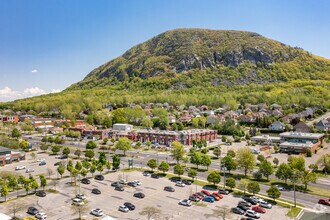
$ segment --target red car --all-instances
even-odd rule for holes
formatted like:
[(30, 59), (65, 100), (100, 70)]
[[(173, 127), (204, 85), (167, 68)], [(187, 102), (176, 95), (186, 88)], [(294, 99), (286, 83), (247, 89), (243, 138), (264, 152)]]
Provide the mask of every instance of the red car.
[(221, 200), (223, 197), (223, 195), (218, 193), (219, 192), (213, 192), (212, 195), (214, 195), (220, 198)]
[(325, 205), (330, 205), (330, 200), (322, 199), (323, 198), (319, 199), (319, 202), (317, 203)]
[(209, 191), (205, 190), (201, 190), (201, 193), (206, 194), (204, 195), (210, 196), (211, 194)]
[(193, 194), (191, 195), (193, 196), (195, 196), (198, 197), (200, 200), (204, 197), (195, 193)]
[(252, 210), (259, 213), (266, 213), (266, 210), (263, 208), (259, 206), (256, 206), (252, 207)]

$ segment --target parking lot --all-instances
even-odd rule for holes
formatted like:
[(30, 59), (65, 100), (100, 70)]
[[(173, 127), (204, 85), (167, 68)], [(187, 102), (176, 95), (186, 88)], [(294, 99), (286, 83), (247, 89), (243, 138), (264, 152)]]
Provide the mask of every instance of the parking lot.
[[(147, 219), (138, 213), (146, 206), (152, 206), (161, 210), (161, 217), (156, 219), (218, 219), (209, 215), (213, 214), (212, 210), (217, 206), (228, 205), (230, 208), (236, 206), (241, 199), (232, 195), (228, 195), (219, 201), (215, 201), (214, 203), (200, 202), (203, 205), (193, 205), (189, 207), (178, 205), (178, 202), (182, 199), (188, 198), (196, 189), (196, 185), (192, 185), (183, 187), (178, 187), (167, 178), (154, 179), (149, 176), (143, 176), (141, 172), (136, 171), (132, 172), (118, 172), (105, 175), (105, 180), (99, 181), (92, 179), (89, 185), (80, 184), (80, 191), (87, 196), (87, 204), (88, 210), (96, 208), (101, 208), (105, 214), (118, 219)], [(20, 202), (26, 205), (25, 209), (18, 213), (18, 216), (27, 216), (26, 211), (28, 206), (34, 206), (41, 211), (47, 213), (48, 219), (74, 219), (78, 217), (78, 213), (74, 215), (71, 206), (72, 199), (79, 190), (79, 184), (76, 186), (71, 186), (67, 183), (71, 180), (67, 178), (59, 182), (57, 188), (61, 192), (57, 193), (50, 193), (45, 197), (41, 198), (34, 195), (18, 199)], [(125, 187), (125, 191), (116, 191), (110, 186), (112, 182), (122, 178), (123, 174), (125, 179), (129, 181), (136, 180), (141, 181), (142, 185), (135, 187)], [(275, 205), (272, 209), (267, 209), (266, 214), (261, 214), (261, 219), (286, 219), (285, 214), (288, 210)], [(136, 206), (136, 210), (125, 213), (118, 211), (118, 207), (126, 202), (131, 202)], [(0, 205), (0, 209), (7, 214), (11, 214), (10, 209), (12, 202), (8, 202)], [(133, 197), (134, 192), (142, 192), (147, 196), (142, 199)], [(93, 216), (88, 211), (83, 214), (83, 219), (93, 219)], [(175, 188), (175, 192), (169, 192), (162, 190), (166, 186), (171, 186)], [(98, 188), (101, 192), (100, 196), (91, 193), (92, 188)], [(241, 215), (233, 214), (228, 219), (240, 219)], [(197, 185), (197, 190), (200, 191), (201, 187)]]

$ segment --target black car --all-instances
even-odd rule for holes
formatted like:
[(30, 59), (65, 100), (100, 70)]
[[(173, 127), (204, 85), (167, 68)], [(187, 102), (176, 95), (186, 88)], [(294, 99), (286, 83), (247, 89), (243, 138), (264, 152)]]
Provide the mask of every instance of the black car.
[(229, 193), (230, 192), (223, 188), (220, 188), (218, 191), (219, 195), (220, 194), (228, 195)]
[(241, 209), (237, 207), (233, 207), (235, 208), (232, 208), (232, 212), (238, 214), (243, 215), (245, 212)]
[(239, 208), (243, 210), (243, 211), (247, 211), (249, 208), (250, 207), (239, 205), (236, 207)]
[(39, 213), (39, 211), (34, 207), (29, 207), (27, 213), (33, 215), (35, 215)]
[(257, 200), (249, 197), (244, 197), (243, 199), (248, 202), (252, 204), (253, 205), (255, 205), (259, 202)]
[(96, 175), (95, 178), (96, 180), (103, 181), (104, 180), (104, 176), (102, 175)]
[(136, 194), (135, 192), (133, 196), (139, 198), (144, 198), (145, 196), (146, 195), (140, 192), (137, 192)]
[(92, 193), (95, 194), (101, 194), (101, 191), (99, 189), (95, 188), (93, 190), (92, 188)]
[(135, 210), (135, 205), (131, 204), (133, 203), (126, 202), (125, 204), (124, 202), (124, 206), (125, 206), (130, 210)]
[(151, 178), (159, 179), (159, 175), (157, 174), (151, 174)]
[(171, 176), (170, 181), (175, 182), (183, 180), (179, 177), (172, 177)]
[(124, 187), (121, 186), (117, 186), (116, 185), (115, 190), (120, 191), (124, 191)]
[(170, 186), (166, 186), (165, 185), (164, 190), (169, 192), (173, 192), (176, 190), (172, 187)]
[(128, 182), (127, 186), (128, 184), (128, 186), (137, 187), (138, 185), (134, 182)]
[(191, 180), (187, 180), (185, 179), (181, 181), (183, 182), (183, 183), (187, 185), (191, 185), (192, 183), (192, 181)]
[(194, 202), (198, 202), (201, 200), (196, 196), (190, 196), (189, 199), (190, 200)]
[(251, 217), (247, 217), (245, 218), (241, 218), (241, 220), (255, 220), (255, 219)]
[(238, 206), (244, 206), (251, 207), (252, 204), (246, 201), (240, 201), (238, 204)]
[(68, 155), (61, 155), (59, 159), (67, 159), (68, 157)]
[(54, 163), (54, 166), (59, 166), (61, 163), (61, 161), (57, 161), (59, 162)]
[(86, 178), (82, 178), (84, 179), (81, 179), (81, 183), (86, 184), (90, 184), (90, 180)]
[(110, 186), (115, 187), (120, 186), (120, 183), (118, 182), (114, 182), (110, 184), (112, 185)]
[(46, 195), (46, 193), (44, 191), (40, 190), (38, 191), (36, 191), (35, 195), (41, 197), (45, 197)]

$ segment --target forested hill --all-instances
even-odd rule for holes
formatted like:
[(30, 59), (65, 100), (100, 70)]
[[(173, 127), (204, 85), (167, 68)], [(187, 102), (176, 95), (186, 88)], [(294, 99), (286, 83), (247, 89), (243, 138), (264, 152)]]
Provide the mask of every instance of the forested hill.
[(209, 85), (214, 86), (223, 85), (228, 86), (255, 83), (283, 82), (294, 79), (321, 79), (329, 76), (330, 64), (329, 60), (319, 58), (299, 48), (289, 46), (274, 40), (266, 38), (256, 33), (241, 31), (194, 29), (175, 29), (161, 34), (128, 50), (121, 56), (95, 69), (85, 77), (85, 79), (69, 87), (69, 89), (87, 89), (112, 85), (124, 82), (129, 82), (128, 87), (137, 86), (165, 89), (189, 88), (199, 84), (201, 77)]
[(19, 110), (33, 110), (37, 112), (59, 109), (67, 114), (78, 113), (82, 110), (96, 110), (108, 103), (114, 103), (118, 106), (123, 106), (130, 102), (141, 103), (154, 102), (167, 102), (174, 105), (207, 105), (217, 107), (226, 105), (233, 109), (237, 108), (237, 104), (277, 103), (283, 105), (296, 103), (304, 107), (321, 104), (330, 109), (330, 60), (316, 56), (300, 48), (292, 47), (271, 39), (266, 38), (256, 33), (241, 31), (213, 30), (199, 29), (176, 29), (161, 34), (128, 50), (121, 56), (106, 63), (95, 69), (81, 81), (72, 85), (61, 93), (40, 96), (8, 103), (0, 104), (0, 108), (11, 108)]

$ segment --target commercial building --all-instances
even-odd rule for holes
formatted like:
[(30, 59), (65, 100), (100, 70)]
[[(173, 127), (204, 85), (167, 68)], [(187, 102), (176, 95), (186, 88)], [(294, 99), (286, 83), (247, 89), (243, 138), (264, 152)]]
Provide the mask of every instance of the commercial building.
[(20, 152), (15, 150), (0, 146), (0, 165), (2, 165), (2, 166), (7, 164), (11, 164), (12, 162), (19, 161), (27, 159), (26, 158), (25, 152)]
[(125, 124), (117, 123), (113, 125), (113, 130), (116, 131), (129, 132), (133, 130), (133, 125), (127, 124)]
[(18, 123), (18, 116), (14, 116), (0, 115), (0, 122), (5, 122)]
[(322, 144), (324, 143), (324, 134), (318, 133), (312, 133), (292, 132), (285, 132), (280, 134), (281, 141), (282, 143), (280, 144), (281, 150), (285, 151), (286, 152), (290, 151), (298, 153), (302, 153), (306, 152), (306, 149), (309, 148), (313, 152)]

